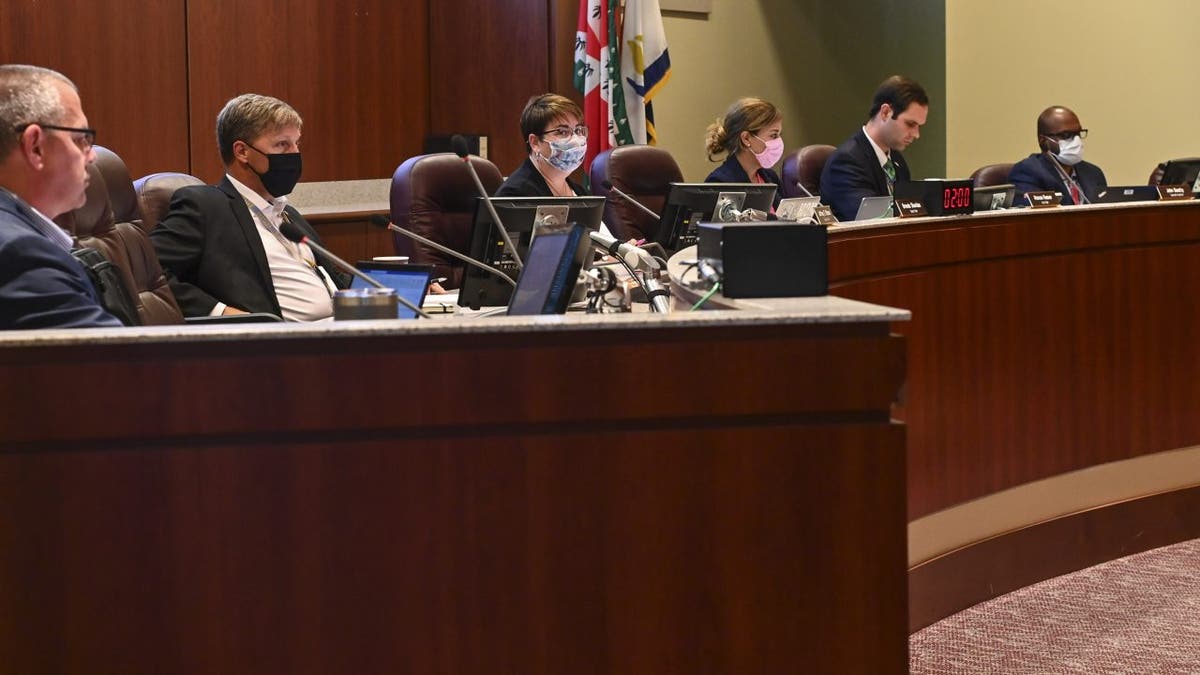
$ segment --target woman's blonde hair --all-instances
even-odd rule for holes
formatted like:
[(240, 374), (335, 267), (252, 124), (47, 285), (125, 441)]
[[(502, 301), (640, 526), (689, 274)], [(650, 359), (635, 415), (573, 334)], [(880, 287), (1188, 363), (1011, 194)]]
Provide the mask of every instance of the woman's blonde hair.
[(738, 151), (740, 134), (745, 130), (753, 134), (779, 120), (782, 116), (774, 105), (762, 99), (750, 97), (737, 100), (729, 109), (723, 117), (718, 118), (706, 130), (706, 150), (709, 161), (717, 161), (716, 157), (721, 154), (733, 155)]

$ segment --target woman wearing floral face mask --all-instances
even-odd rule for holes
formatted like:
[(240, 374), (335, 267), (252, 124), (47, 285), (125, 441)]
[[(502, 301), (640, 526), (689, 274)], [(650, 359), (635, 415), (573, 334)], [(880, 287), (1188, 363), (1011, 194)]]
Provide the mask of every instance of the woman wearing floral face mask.
[(522, 165), (508, 177), (495, 194), (496, 197), (565, 196), (586, 195), (585, 189), (567, 178), (582, 164), (586, 153), (588, 128), (582, 123), (582, 110), (571, 99), (555, 94), (544, 94), (530, 98), (522, 112), (520, 125), (529, 153)]
[[(734, 103), (723, 117), (718, 119), (708, 127), (706, 135), (706, 148), (709, 161), (716, 161), (721, 154), (727, 154), (726, 160), (706, 178), (706, 182), (749, 183), (770, 183), (779, 186), (781, 182), (779, 175), (772, 169), (783, 156), (784, 144), (781, 134), (782, 128), (782, 116), (773, 104), (758, 98), (743, 98)], [(778, 189), (773, 200), (777, 207), (782, 197)]]

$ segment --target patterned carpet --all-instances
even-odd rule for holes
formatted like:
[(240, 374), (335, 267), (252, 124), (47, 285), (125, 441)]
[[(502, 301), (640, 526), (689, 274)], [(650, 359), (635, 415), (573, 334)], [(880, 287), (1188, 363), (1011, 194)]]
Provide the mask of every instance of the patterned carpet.
[(1116, 560), (1031, 586), (960, 612), (910, 636), (910, 671), (913, 675), (975, 673), (1033, 674), (1200, 674), (1200, 540), (1194, 540)]

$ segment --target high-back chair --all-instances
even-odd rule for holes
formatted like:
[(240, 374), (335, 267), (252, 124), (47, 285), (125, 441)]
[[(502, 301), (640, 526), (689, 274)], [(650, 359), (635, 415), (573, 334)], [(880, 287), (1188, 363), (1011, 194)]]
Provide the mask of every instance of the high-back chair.
[(95, 146), (96, 161), (88, 167), (90, 181), (87, 190), (85, 204), (78, 209), (61, 215), (56, 221), (78, 238), (78, 244), (97, 250), (119, 269), (126, 287), (132, 296), (142, 323), (148, 325), (184, 323), (182, 313), (169, 287), (152, 245), (142, 226), (141, 214), (127, 167), (117, 154), (103, 147)]
[[(390, 193), (390, 213), (392, 222), (463, 254), (469, 254), (470, 239), (478, 196), (478, 190), (463, 160), (453, 153), (439, 153), (413, 157), (402, 163), (394, 172)], [(464, 264), (440, 251), (397, 233), (393, 233), (394, 248), (398, 255), (407, 255), (413, 264), (432, 264), (436, 266), (436, 275), (447, 278), (446, 287), (455, 288), (461, 285)], [(502, 183), (501, 174), (493, 163), (472, 155), (470, 159), (487, 194), (493, 195)]]
[(591, 194), (607, 197), (604, 221), (617, 240), (642, 239), (653, 240), (657, 233), (659, 220), (604, 188), (603, 181), (609, 181), (613, 186), (629, 195), (656, 214), (662, 213), (670, 183), (683, 181), (681, 170), (669, 152), (661, 148), (645, 145), (624, 145), (604, 151), (595, 157), (590, 168)]
[(202, 185), (203, 181), (189, 174), (170, 172), (161, 172), (147, 175), (134, 182), (133, 187), (143, 216), (142, 223), (144, 231), (148, 233), (154, 229), (168, 211), (171, 199), (177, 189), (187, 186)]
[(802, 184), (813, 196), (820, 195), (820, 178), (825, 165), (830, 157), (836, 150), (836, 146), (820, 144), (804, 146), (785, 157), (781, 172), (782, 185), (780, 190), (783, 198), (808, 197), (796, 184)]
[(1014, 165), (1013, 163), (998, 163), (982, 166), (972, 173), (970, 177), (973, 182), (974, 186), (978, 188), (1009, 184), (1009, 176)]

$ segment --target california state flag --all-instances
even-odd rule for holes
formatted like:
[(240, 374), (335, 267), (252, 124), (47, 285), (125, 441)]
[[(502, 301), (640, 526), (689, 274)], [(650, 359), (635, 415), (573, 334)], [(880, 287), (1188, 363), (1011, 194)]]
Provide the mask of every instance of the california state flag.
[(580, 0), (580, 4), (575, 51), (574, 85), (584, 96), (584, 122), (589, 127), (588, 146), (584, 167), (589, 168), (593, 158), (602, 151), (615, 146), (632, 142), (628, 120), (625, 114), (625, 99), (622, 92), (617, 52), (620, 36), (616, 26), (617, 6), (619, 0)]

